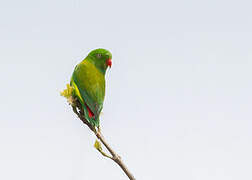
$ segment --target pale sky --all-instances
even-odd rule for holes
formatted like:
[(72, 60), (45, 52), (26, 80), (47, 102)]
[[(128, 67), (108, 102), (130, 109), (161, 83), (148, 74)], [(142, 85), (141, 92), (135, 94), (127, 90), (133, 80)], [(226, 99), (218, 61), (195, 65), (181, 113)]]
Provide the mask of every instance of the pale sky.
[(0, 126), (0, 179), (7, 180), (102, 180), (128, 180), (121, 169), (112, 161), (101, 156), (93, 147), (96, 138), (77, 118), (64, 98), (59, 93), (69, 81), (75, 65), (81, 61), (93, 49), (102, 47), (111, 51), (113, 55), (113, 64), (106, 77), (107, 85), (103, 114), (101, 120), (102, 131), (110, 144), (121, 156), (128, 167), (138, 180), (252, 180), (252, 156), (252, 116), (251, 112), (252, 100), (252, 21), (251, 1), (227, 1), (222, 0), (202, 1), (193, 0), (167, 1), (137, 1), (133, 0), (123, 1), (113, 0), (99, 1), (95, 0), (51, 1), (14, 0), (0, 2), (0, 64), (1, 96), (0, 111), (1, 115)]

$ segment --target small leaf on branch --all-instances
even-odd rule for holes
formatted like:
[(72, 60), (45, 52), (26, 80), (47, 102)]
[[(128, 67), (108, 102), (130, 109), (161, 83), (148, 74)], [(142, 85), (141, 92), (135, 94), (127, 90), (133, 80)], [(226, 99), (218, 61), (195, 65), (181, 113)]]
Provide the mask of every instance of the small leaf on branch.
[(113, 158), (111, 157), (104, 152), (102, 151), (102, 147), (100, 142), (97, 140), (96, 139), (94, 146), (102, 155), (111, 159)]
[(61, 92), (60, 93), (61, 96), (65, 97), (70, 105), (74, 105), (74, 97), (73, 96), (74, 88), (68, 84), (67, 83), (67, 88)]
[(94, 146), (100, 153), (102, 150), (101, 143), (97, 140), (96, 139)]

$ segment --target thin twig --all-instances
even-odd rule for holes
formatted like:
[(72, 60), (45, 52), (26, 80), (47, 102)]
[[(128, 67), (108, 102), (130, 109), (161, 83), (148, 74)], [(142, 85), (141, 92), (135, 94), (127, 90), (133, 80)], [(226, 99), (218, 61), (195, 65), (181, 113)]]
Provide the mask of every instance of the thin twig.
[[(78, 100), (77, 101), (76, 99), (74, 104), (77, 106), (72, 106), (74, 113), (77, 114), (77, 115), (82, 122), (88, 126), (91, 131), (93, 131), (96, 136), (102, 143), (106, 148), (108, 150), (112, 157), (108, 156), (105, 156), (111, 159), (121, 167), (121, 168), (128, 177), (131, 180), (136, 180), (132, 174), (130, 172), (126, 166), (123, 162), (121, 158), (110, 146), (106, 141), (99, 128), (97, 131), (95, 127), (94, 127), (85, 119), (84, 114), (82, 110), (81, 105)], [(103, 155), (105, 155), (102, 152), (100, 153)]]
[(102, 143), (110, 153), (112, 156), (112, 160), (118, 164), (128, 177), (131, 180), (135, 180), (134, 176), (130, 172), (126, 166), (123, 162), (121, 158), (109, 145), (105, 140), (103, 135), (102, 135), (100, 131), (99, 130), (96, 134), (96, 136)]

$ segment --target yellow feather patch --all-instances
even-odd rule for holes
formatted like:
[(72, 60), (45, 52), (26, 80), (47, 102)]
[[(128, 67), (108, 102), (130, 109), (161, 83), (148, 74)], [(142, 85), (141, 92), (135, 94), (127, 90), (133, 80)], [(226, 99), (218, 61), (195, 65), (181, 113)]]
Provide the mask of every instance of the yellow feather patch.
[(83, 103), (84, 101), (82, 97), (76, 84), (72, 81), (72, 83), (74, 87), (76, 96), (78, 96)]

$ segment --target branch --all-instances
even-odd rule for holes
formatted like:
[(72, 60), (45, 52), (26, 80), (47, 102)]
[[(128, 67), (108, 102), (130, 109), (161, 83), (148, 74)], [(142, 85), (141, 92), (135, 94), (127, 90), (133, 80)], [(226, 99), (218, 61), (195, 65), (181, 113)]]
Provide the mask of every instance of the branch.
[(135, 180), (134, 176), (130, 172), (126, 166), (123, 162), (121, 158), (109, 145), (105, 140), (103, 135), (102, 135), (100, 131), (99, 130), (96, 134), (96, 136), (103, 144), (110, 153), (112, 156), (112, 158), (111, 159), (118, 164), (128, 177), (131, 180)]
[(82, 122), (88, 126), (91, 131), (93, 131), (96, 136), (102, 143), (104, 145), (111, 155), (112, 156), (109, 156), (105, 153), (102, 151), (101, 147), (99, 148), (96, 147), (97, 150), (104, 156), (111, 159), (121, 167), (121, 168), (128, 177), (131, 180), (136, 180), (132, 174), (130, 172), (126, 166), (123, 162), (121, 158), (110, 146), (106, 141), (99, 128), (98, 129), (98, 130), (87, 121), (84, 116), (84, 113), (81, 106), (80, 102), (76, 99), (74, 99), (74, 103), (72, 105), (71, 103), (74, 112), (79, 118)]

